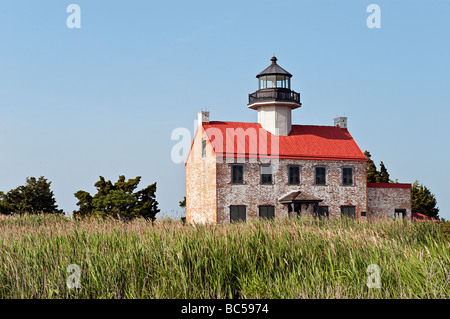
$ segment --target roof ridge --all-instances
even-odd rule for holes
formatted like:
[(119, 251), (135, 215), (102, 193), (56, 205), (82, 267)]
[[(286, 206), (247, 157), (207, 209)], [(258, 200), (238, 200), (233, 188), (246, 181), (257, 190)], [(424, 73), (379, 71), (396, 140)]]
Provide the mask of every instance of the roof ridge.
[[(249, 124), (262, 125), (259, 123), (255, 122), (251, 122), (233, 121), (211, 121), (207, 122), (203, 122), (202, 124), (207, 125), (213, 123), (236, 123)], [(338, 128), (337, 126), (333, 125), (329, 125), (311, 124), (292, 124), (293, 128), (295, 126), (304, 127), (308, 126), (313, 127), (333, 127)]]

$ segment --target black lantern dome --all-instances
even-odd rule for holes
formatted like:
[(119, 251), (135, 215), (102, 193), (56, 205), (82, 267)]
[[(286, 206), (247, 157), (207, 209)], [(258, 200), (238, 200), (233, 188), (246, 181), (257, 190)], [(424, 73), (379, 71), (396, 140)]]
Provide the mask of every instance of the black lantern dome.
[(256, 109), (258, 104), (263, 102), (276, 101), (292, 104), (292, 108), (296, 108), (301, 106), (300, 99), (300, 94), (291, 90), (291, 80), (292, 75), (277, 64), (277, 59), (274, 55), (271, 59), (272, 63), (264, 70), (257, 75), (258, 81), (258, 91), (249, 94), (249, 102), (248, 107)]

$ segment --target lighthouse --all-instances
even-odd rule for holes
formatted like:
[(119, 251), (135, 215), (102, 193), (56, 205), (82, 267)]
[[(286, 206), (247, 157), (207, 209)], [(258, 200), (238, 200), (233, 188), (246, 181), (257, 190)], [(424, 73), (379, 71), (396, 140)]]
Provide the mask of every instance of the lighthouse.
[(280, 136), (288, 136), (292, 128), (292, 118), (291, 114), (292, 110), (301, 107), (300, 94), (291, 89), (291, 81), (292, 75), (277, 64), (277, 59), (275, 56), (271, 58), (271, 65), (257, 75), (258, 83), (258, 89), (256, 92), (249, 94), (249, 99), (248, 108), (257, 110), (258, 114), (258, 123), (265, 129), (271, 133)]

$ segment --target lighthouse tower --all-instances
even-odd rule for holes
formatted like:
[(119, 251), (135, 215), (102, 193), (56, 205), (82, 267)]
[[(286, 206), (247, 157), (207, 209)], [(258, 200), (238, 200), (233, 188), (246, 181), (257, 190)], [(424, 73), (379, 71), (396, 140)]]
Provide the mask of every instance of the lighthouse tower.
[(258, 89), (256, 92), (249, 94), (249, 100), (248, 107), (258, 111), (258, 122), (266, 130), (273, 134), (281, 136), (286, 136), (290, 133), (292, 125), (291, 110), (301, 107), (300, 98), (300, 94), (291, 90), (291, 81), (292, 75), (277, 64), (277, 59), (275, 56), (271, 58), (272, 64), (257, 75), (258, 81)]

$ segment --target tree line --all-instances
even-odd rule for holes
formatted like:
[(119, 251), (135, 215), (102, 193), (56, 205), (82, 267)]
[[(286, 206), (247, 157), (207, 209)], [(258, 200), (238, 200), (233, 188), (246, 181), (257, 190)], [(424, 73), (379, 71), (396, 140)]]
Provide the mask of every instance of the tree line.
[[(97, 191), (94, 195), (82, 190), (78, 191), (74, 195), (78, 200), (77, 204), (78, 210), (73, 211), (73, 218), (83, 218), (91, 216), (104, 217), (111, 217), (124, 220), (129, 220), (140, 217), (154, 221), (158, 212), (160, 212), (156, 198), (156, 182), (140, 190), (136, 191), (141, 178), (140, 176), (128, 180), (122, 175), (114, 185), (110, 180), (106, 181), (102, 176), (94, 185)], [(27, 178), (25, 185), (22, 185), (5, 193), (0, 191), (0, 214), (9, 215), (36, 214), (65, 214), (62, 210), (57, 207), (53, 191), (51, 189), (51, 182), (42, 176), (37, 179), (34, 177)]]

